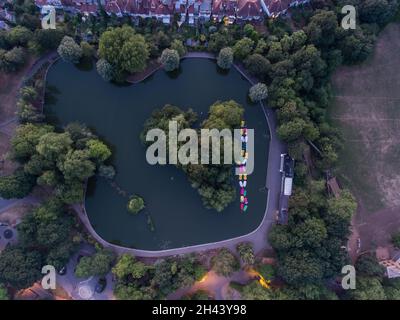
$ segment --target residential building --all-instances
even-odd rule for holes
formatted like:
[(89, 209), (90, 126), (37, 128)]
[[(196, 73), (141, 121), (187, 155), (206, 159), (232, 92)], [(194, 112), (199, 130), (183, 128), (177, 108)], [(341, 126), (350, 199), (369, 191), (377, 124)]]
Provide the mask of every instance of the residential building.
[(173, 14), (179, 14), (181, 22), (187, 21), (191, 26), (198, 21), (208, 21), (211, 17), (216, 21), (228, 21), (230, 24), (237, 20), (242, 21), (254, 21), (261, 20), (266, 15), (270, 17), (276, 17), (281, 14), (285, 14), (289, 8), (295, 6), (309, 2), (309, 0), (98, 0), (35, 0), (36, 5), (40, 8), (46, 5), (52, 5), (59, 10), (64, 10), (71, 13), (75, 13), (79, 12), (85, 15), (96, 15), (99, 9), (99, 3), (109, 15), (115, 14), (118, 18), (128, 14), (133, 17), (150, 18), (155, 18), (166, 24), (171, 24)]

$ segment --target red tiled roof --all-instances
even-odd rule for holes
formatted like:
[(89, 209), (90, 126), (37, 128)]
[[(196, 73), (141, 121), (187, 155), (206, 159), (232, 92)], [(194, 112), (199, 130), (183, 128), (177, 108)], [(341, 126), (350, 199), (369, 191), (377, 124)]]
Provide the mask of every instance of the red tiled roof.
[(288, 9), (291, 3), (295, 1), (292, 0), (264, 0), (265, 3), (269, 10), (271, 14), (276, 14)]
[(240, 17), (247, 17), (260, 16), (261, 11), (261, 7), (259, 1), (260, 0), (239, 0), (239, 8), (237, 14)]

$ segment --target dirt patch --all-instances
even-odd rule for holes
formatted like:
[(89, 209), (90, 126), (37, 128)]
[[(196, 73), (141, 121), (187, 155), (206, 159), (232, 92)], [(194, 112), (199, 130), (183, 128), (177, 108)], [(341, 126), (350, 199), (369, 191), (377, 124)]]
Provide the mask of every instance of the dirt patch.
[(340, 182), (351, 189), (358, 199), (359, 207), (353, 225), (357, 228), (361, 238), (361, 251), (380, 245), (385, 246), (390, 238), (390, 233), (394, 230), (400, 230), (400, 174), (398, 168), (400, 161), (400, 146), (398, 142), (400, 138), (400, 92), (399, 88), (400, 78), (400, 44), (398, 40), (400, 33), (400, 24), (392, 24), (385, 29), (377, 42), (374, 54), (369, 60), (358, 66), (340, 68), (333, 77), (333, 86), (335, 94), (335, 102), (330, 113), (332, 120), (341, 128), (345, 141), (345, 147), (340, 156), (340, 161), (337, 172)]
[(396, 232), (400, 231), (400, 207), (395, 207), (381, 210), (373, 213), (364, 217), (363, 222), (359, 223), (357, 227), (361, 240), (361, 252), (371, 250), (381, 246), (384, 247), (390, 247), (391, 239), (391, 235)]
[(147, 65), (146, 69), (144, 71), (133, 74), (127, 77), (127, 81), (134, 84), (138, 83), (144, 80), (148, 77), (150, 76), (157, 70), (161, 67), (161, 63), (158, 62), (156, 58), (155, 60), (151, 60)]
[(34, 63), (36, 58), (30, 57), (24, 68), (19, 71), (15, 73), (6, 74), (0, 72), (0, 124), (7, 120), (15, 116), (15, 109), (18, 91), (20, 87), (21, 82), (27, 70), (29, 70)]
[(4, 211), (0, 213), (0, 221), (6, 223), (10, 225), (16, 225), (22, 218), (25, 215), (32, 210), (32, 205), (26, 204), (19, 204), (17, 203)]

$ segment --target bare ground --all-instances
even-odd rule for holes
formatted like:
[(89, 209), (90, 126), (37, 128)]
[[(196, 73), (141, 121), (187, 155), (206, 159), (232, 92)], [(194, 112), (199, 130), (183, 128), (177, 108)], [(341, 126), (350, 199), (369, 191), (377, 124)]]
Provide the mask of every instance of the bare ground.
[[(358, 66), (340, 68), (333, 78), (333, 87), (336, 93), (335, 105), (331, 113), (332, 119), (341, 127), (345, 140), (345, 147), (340, 157), (341, 161), (338, 174), (340, 180), (356, 195), (359, 206), (353, 224), (361, 239), (361, 251), (372, 249), (389, 244), (391, 233), (400, 230), (400, 172), (399, 168), (400, 160), (400, 57), (399, 53), (400, 49), (400, 24), (392, 24), (383, 31), (378, 41), (373, 55), (370, 60)], [(350, 249), (354, 251), (354, 242), (358, 236), (354, 233), (349, 243)]]
[(32, 205), (25, 203), (16, 203), (16, 204), (7, 209), (0, 213), (0, 221), (6, 223), (10, 225), (16, 225), (22, 218), (22, 217), (32, 210)]

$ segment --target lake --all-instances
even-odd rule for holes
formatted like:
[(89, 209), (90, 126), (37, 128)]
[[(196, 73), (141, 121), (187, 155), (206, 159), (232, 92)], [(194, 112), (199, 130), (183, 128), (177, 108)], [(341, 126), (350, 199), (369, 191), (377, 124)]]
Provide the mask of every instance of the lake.
[[(119, 86), (103, 81), (94, 68), (78, 68), (70, 64), (59, 61), (50, 68), (47, 78), (47, 91), (45, 109), (50, 121), (55, 121), (61, 125), (76, 121), (86, 124), (113, 149), (112, 163), (118, 172), (114, 180), (120, 188), (129, 194), (139, 194), (145, 201), (146, 209), (136, 215), (129, 214), (126, 208), (128, 198), (123, 196), (103, 178), (90, 178), (86, 198), (86, 211), (95, 230), (104, 240), (123, 246), (147, 250), (157, 250), (175, 248), (224, 240), (246, 234), (256, 229), (261, 222), (265, 212), (267, 200), (267, 190), (265, 186), (267, 170), (269, 139), (268, 125), (260, 105), (253, 105), (248, 102), (247, 95), (250, 85), (235, 68), (226, 73), (218, 72), (215, 61), (206, 59), (193, 58), (182, 60), (179, 74), (172, 77), (162, 70), (158, 71), (143, 82), (133, 85)], [(207, 115), (209, 106), (218, 100), (231, 100), (235, 100), (245, 108), (244, 119), (249, 127), (254, 129), (255, 168), (253, 174), (248, 177), (247, 190), (250, 208), (245, 212), (240, 212), (239, 201), (239, 186), (237, 186), (237, 199), (221, 212), (205, 208), (197, 191), (192, 188), (184, 173), (172, 165), (149, 165), (146, 161), (146, 150), (139, 138), (145, 120), (149, 118), (154, 109), (161, 108), (166, 104), (176, 105), (184, 110), (191, 108), (198, 113), (201, 122)], [(149, 220), (151, 219), (154, 229), (150, 227)]]

